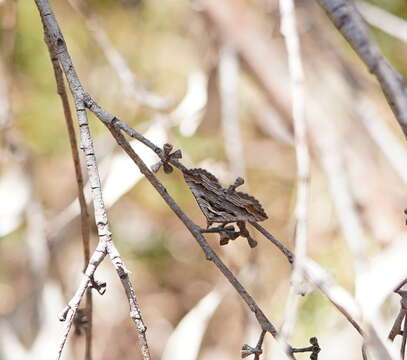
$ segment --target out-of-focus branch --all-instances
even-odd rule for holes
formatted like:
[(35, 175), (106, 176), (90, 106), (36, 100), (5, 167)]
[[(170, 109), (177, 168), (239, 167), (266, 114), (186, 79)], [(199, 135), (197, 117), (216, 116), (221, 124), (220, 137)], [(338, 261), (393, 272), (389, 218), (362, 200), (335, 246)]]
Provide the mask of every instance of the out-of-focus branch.
[(374, 42), (370, 39), (367, 28), (355, 5), (350, 0), (318, 0), (319, 4), (323, 7), (334, 24), (354, 49), (361, 59), (366, 65), (371, 73), (375, 75), (381, 86), (385, 96), (394, 113), (405, 136), (407, 137), (407, 92), (405, 82), (399, 73), (393, 69), (381, 54), (379, 49)]
[(344, 237), (351, 252), (353, 257), (355, 275), (360, 275), (366, 270), (365, 245), (364, 232), (360, 217), (356, 209), (356, 204), (349, 187), (347, 173), (345, 168), (343, 155), (340, 150), (344, 145), (338, 133), (338, 129), (333, 123), (328, 122), (323, 124), (319, 124), (313, 123), (314, 128), (313, 133), (313, 141), (316, 146), (318, 155), (327, 176), (330, 190), (335, 208)]
[[(326, 270), (325, 270), (316, 263), (310, 259), (306, 259), (304, 266), (304, 273), (309, 281), (321, 291), (328, 299), (348, 320), (357, 331), (363, 336), (362, 326), (360, 325), (361, 319), (360, 311), (358, 306), (352, 297), (348, 292), (333, 281)], [(258, 224), (256, 223), (251, 223), (251, 225), (261, 232), (264, 236), (270, 240), (279, 247), (282, 252), (286, 255), (289, 262), (292, 263), (295, 261), (295, 255), (281, 243), (269, 232)]]
[[(239, 7), (240, 2), (232, 1), (204, 0), (206, 1), (200, 1), (200, 8), (220, 34), (220, 38), (233, 46), (245, 66), (250, 69), (252, 75), (264, 90), (268, 100), (280, 117), (288, 121), (290, 118), (290, 113), (286, 109), (286, 104), (284, 100), (281, 96), (281, 92), (277, 92), (275, 88), (281, 88), (281, 85), (273, 88), (272, 84), (277, 84), (281, 78), (267, 59), (272, 59), (273, 63), (283, 61), (277, 58), (267, 45), (269, 41), (269, 39), (263, 30), (258, 25), (258, 19), (243, 11)], [(244, 27), (245, 31), (238, 31)]]
[(395, 135), (383, 119), (380, 119), (379, 115), (375, 110), (376, 104), (370, 100), (365, 96), (361, 95), (355, 102), (356, 109), (365, 127), (368, 131), (371, 137), (381, 149), (383, 153), (387, 158), (392, 167), (403, 181), (406, 186), (407, 184), (407, 168), (405, 165), (407, 162), (407, 150), (402, 145), (399, 139)]
[(68, 0), (69, 4), (79, 13), (84, 17), (85, 23), (97, 45), (100, 47), (111, 66), (117, 74), (123, 86), (123, 93), (131, 100), (158, 111), (166, 111), (174, 105), (174, 101), (157, 95), (147, 90), (137, 82), (132, 71), (124, 58), (116, 49), (110, 40), (103, 28), (99, 25), (100, 21), (95, 13), (81, 0)]
[[(247, 344), (243, 344), (241, 351), (241, 357), (242, 359), (247, 357), (251, 355), (254, 355), (254, 360), (259, 360), (260, 356), (263, 352), (262, 347), (264, 339), (266, 332), (263, 330), (260, 335), (257, 343), (255, 347), (254, 348)], [(297, 352), (298, 349), (294, 349), (293, 352)]]
[(243, 146), (239, 123), (238, 103), (239, 61), (236, 52), (231, 46), (225, 45), (220, 49), (219, 74), (219, 82), (221, 105), (221, 116), (224, 142), (225, 146), (225, 150), (228, 160), (231, 173), (236, 177), (240, 176), (245, 178), (245, 164)]
[(15, 0), (10, 0), (3, 3), (4, 10), (1, 19), (0, 18), (2, 35), (0, 49), (1, 54), (0, 71), (3, 78), (2, 84), (0, 87), (0, 134), (6, 143), (7, 143), (11, 140), (6, 138), (6, 130), (12, 126), (12, 118), (10, 100), (9, 98), (11, 93), (11, 75), (13, 71), (12, 66), (12, 58), (15, 46), (16, 30), (16, 24), (17, 18), (16, 14), (17, 10), (17, 4)]
[[(72, 116), (66, 91), (62, 72), (56, 56), (50, 51), (50, 55), (53, 67), (57, 87), (57, 91), (60, 97), (63, 108), (65, 120), (68, 132), (71, 150), (74, 166), (80, 208), (81, 228), (84, 256), (84, 272), (90, 259), (90, 226), (88, 210), (83, 188), (83, 179), (78, 149)], [(86, 318), (87, 324), (85, 332), (85, 360), (92, 360), (92, 329), (93, 317), (92, 310), (93, 306), (92, 299), (92, 289), (88, 287), (86, 295)]]
[(150, 353), (146, 337), (146, 328), (142, 319), (133, 288), (129, 278), (128, 272), (118, 251), (113, 243), (102, 195), (100, 179), (96, 159), (92, 136), (89, 128), (85, 104), (85, 92), (78, 77), (67, 49), (64, 39), (52, 10), (47, 0), (36, 0), (36, 4), (40, 14), (44, 29), (45, 39), (51, 55), (55, 54), (65, 74), (74, 99), (77, 116), (80, 129), (81, 143), (85, 156), (90, 186), (92, 191), (95, 218), (99, 239), (99, 243), (95, 252), (91, 258), (75, 297), (64, 311), (62, 318), (68, 318), (65, 335), (58, 351), (58, 359), (60, 357), (75, 314), (80, 301), (86, 289), (93, 280), (93, 275), (97, 267), (108, 253), (124, 288), (130, 305), (130, 316), (137, 326), (140, 349), (144, 360), (150, 360)]
[(302, 62), (300, 52), (299, 38), (296, 24), (294, 4), (293, 0), (280, 0), (281, 27), (281, 31), (285, 39), (287, 51), (291, 84), (292, 115), (294, 126), (294, 135), (297, 169), (297, 194), (295, 210), (295, 260), (291, 280), (292, 284), (286, 306), (286, 315), (284, 324), (282, 330), (282, 334), (287, 340), (291, 338), (295, 325), (298, 307), (298, 295), (301, 291), (301, 285), (304, 278), (303, 265), (306, 258), (308, 219), (308, 208), (310, 165), (310, 159), (307, 141), (307, 134), (305, 117), (304, 86), (304, 79)]
[(401, 18), (394, 15), (384, 10), (379, 7), (369, 3), (365, 1), (356, 1), (356, 5), (362, 16), (366, 22), (375, 27), (402, 41), (407, 42), (407, 22)]

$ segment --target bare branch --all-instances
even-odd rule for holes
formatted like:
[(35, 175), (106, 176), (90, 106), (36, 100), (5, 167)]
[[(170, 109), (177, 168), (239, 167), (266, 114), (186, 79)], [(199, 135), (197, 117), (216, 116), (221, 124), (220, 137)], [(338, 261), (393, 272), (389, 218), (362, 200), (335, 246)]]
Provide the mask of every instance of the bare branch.
[[(57, 86), (57, 91), (61, 99), (66, 124), (68, 131), (69, 138), (75, 173), (77, 186), (79, 204), (80, 206), (81, 228), (84, 256), (84, 272), (90, 259), (90, 229), (89, 216), (85, 196), (83, 190), (83, 180), (81, 167), (73, 121), (65, 86), (62, 71), (55, 55), (50, 52), (50, 55), (54, 71), (55, 78)], [(90, 288), (88, 288), (86, 298), (86, 316), (87, 324), (85, 334), (86, 334), (85, 349), (85, 360), (92, 360), (92, 320), (93, 316), (92, 311), (93, 306), (92, 301), (92, 293)]]
[(60, 358), (69, 333), (77, 310), (79, 306), (81, 300), (86, 290), (92, 281), (93, 277), (98, 265), (102, 262), (106, 255), (106, 246), (105, 242), (100, 241), (95, 251), (91, 257), (88, 264), (78, 288), (76, 292), (68, 304), (59, 316), (59, 319), (66, 322), (65, 330), (64, 335), (59, 346), (57, 356), (57, 360), (61, 359)]
[(294, 254), (278, 240), (269, 232), (263, 227), (259, 224), (255, 222), (250, 222), (251, 225), (257, 230), (265, 237), (273, 243), (284, 255), (287, 259), (290, 264), (293, 264), (294, 260)]

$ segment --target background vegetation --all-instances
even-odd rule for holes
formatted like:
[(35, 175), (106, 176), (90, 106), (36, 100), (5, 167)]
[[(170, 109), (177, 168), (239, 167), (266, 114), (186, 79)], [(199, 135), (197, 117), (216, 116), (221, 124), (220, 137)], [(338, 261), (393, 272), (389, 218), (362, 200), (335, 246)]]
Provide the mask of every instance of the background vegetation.
[[(120, 1), (85, 1), (90, 13), (84, 17), (67, 0), (52, 3), (83, 85), (106, 109), (161, 144), (168, 141), (182, 150), (187, 166), (204, 167), (216, 174), (223, 184), (230, 184), (237, 175), (245, 175), (245, 190), (259, 199), (270, 218), (263, 224), (292, 250), (296, 188), (296, 166), (290, 115), (290, 93), (286, 51), (280, 29), (278, 2), (269, 0), (203, 2), (178, 0)], [(54, 351), (60, 328), (56, 315), (76, 289), (83, 265), (78, 210), (72, 203), (76, 196), (76, 185), (65, 124), (39, 17), (34, 1), (0, 1), (1, 31), (0, 123), (2, 138), (0, 153), (0, 359), (39, 359)], [(308, 255), (329, 271), (338, 283), (353, 293), (356, 285), (353, 259), (346, 233), (347, 218), (342, 217), (334, 180), (345, 181), (357, 225), (366, 258), (373, 260), (405, 236), (403, 212), (406, 202), (406, 145), (401, 132), (375, 80), (314, 2), (298, 1), (296, 10), (305, 72), (306, 114), (310, 135), (311, 167)], [(220, 273), (208, 263), (186, 230), (144, 179), (133, 179), (137, 169), (124, 161), (112, 138), (98, 121), (91, 117), (98, 160), (101, 167), (114, 241), (129, 267), (148, 330), (148, 338), (154, 359), (160, 357), (180, 320), (216, 287), (225, 283)], [(277, 251), (260, 238), (258, 247), (252, 250), (240, 239), (220, 248), (216, 235), (210, 241), (233, 271), (237, 274), (275, 324), (282, 324), (291, 268)], [(109, 262), (98, 269), (97, 277), (108, 282), (105, 296), (94, 295), (94, 359), (133, 359), (139, 355), (133, 327), (128, 318), (128, 305)], [(220, 300), (211, 313), (207, 306), (195, 320), (205, 324), (198, 359), (237, 359), (242, 343), (254, 343), (259, 335), (255, 322), (228, 285), (219, 292)], [(323, 349), (320, 359), (359, 359), (361, 339), (338, 311), (317, 290), (302, 298), (293, 344), (304, 345), (310, 336), (317, 336)], [(171, 104), (161, 111), (139, 103), (129, 92), (106, 56), (106, 50), (96, 42), (85, 19), (92, 19), (106, 34), (133, 72), (135, 82)], [(159, 174), (169, 191), (194, 220), (203, 226), (206, 221), (178, 171), (171, 175)], [(374, 27), (370, 31), (388, 60), (402, 74), (407, 76), (406, 43)], [(407, 19), (407, 3), (401, 0), (369, 2), (399, 17)], [(65, 358), (75, 359), (83, 357), (83, 335), (72, 335)], [(240, 138), (225, 130), (225, 101), (237, 115)], [(383, 307), (383, 317), (389, 329), (398, 309), (398, 296), (391, 295)], [(384, 130), (375, 132), (368, 125), (376, 121), (391, 135), (390, 143), (397, 147), (390, 157), (380, 140)], [(219, 85), (228, 70), (232, 72), (230, 94)], [(274, 342), (267, 338), (264, 359), (272, 358)], [(93, 247), (97, 239), (92, 233)]]

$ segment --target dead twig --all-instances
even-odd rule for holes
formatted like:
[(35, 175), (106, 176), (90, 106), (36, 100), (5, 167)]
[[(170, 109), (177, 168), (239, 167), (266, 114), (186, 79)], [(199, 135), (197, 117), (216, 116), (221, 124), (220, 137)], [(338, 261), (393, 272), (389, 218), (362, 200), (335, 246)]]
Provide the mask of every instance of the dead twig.
[(321, 350), (320, 346), (319, 348), (318, 339), (315, 337), (313, 337), (309, 339), (311, 346), (302, 348), (294, 349), (293, 351), (294, 353), (311, 352), (310, 359), (311, 360), (316, 360), (318, 359), (318, 355)]
[[(266, 332), (263, 330), (260, 335), (258, 342), (255, 348), (251, 347), (250, 345), (246, 344), (243, 345), (241, 351), (241, 357), (244, 358), (254, 354), (254, 360), (259, 360), (260, 356), (263, 352), (262, 347), (264, 339)], [(295, 352), (294, 349), (293, 352)]]

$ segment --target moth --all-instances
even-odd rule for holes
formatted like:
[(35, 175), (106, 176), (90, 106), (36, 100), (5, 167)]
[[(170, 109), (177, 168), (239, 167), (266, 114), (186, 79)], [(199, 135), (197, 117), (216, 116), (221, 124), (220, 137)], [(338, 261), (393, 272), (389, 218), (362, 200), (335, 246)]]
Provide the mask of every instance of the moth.
[[(242, 192), (236, 191), (236, 188), (244, 183), (244, 178), (238, 177), (234, 183), (227, 188), (223, 188), (216, 177), (205, 169), (200, 168), (188, 169), (177, 160), (182, 158), (182, 154), (180, 150), (172, 152), (173, 148), (172, 144), (164, 144), (162, 152), (159, 148), (156, 153), (161, 155), (161, 160), (151, 167), (155, 173), (163, 166), (164, 172), (168, 174), (172, 172), (174, 168), (168, 163), (170, 162), (182, 171), (185, 180), (207, 220), (207, 229), (202, 229), (202, 232), (209, 233), (220, 233), (220, 245), (226, 245), (230, 240), (234, 240), (240, 236), (245, 237), (248, 241), (250, 247), (254, 247), (258, 244), (250, 235), (246, 227), (246, 221), (257, 222), (268, 219), (267, 215), (258, 200), (252, 196)], [(239, 232), (234, 228), (233, 222), (237, 225)], [(215, 227), (209, 227), (214, 224), (221, 224)]]
[[(234, 183), (227, 188), (223, 188), (216, 177), (205, 169), (199, 168), (183, 170), (184, 179), (191, 190), (199, 206), (207, 220), (207, 230), (203, 232), (219, 232), (221, 238), (219, 244), (224, 245), (240, 236), (247, 238), (250, 247), (254, 247), (258, 244), (250, 235), (246, 227), (246, 221), (258, 222), (266, 220), (268, 217), (258, 200), (252, 196), (242, 192), (236, 191), (236, 188), (244, 183), (243, 178), (239, 177)], [(235, 222), (240, 231), (235, 231), (234, 226), (226, 226)], [(220, 224), (218, 227), (210, 228), (211, 224)]]

